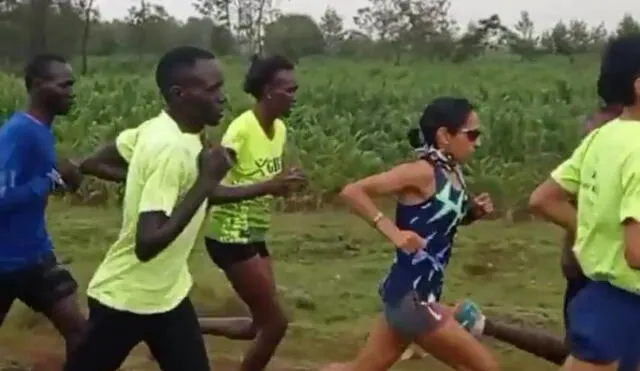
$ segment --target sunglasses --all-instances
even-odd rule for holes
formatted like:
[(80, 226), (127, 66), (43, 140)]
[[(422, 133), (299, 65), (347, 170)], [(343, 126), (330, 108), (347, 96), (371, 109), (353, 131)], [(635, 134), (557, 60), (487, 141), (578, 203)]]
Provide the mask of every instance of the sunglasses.
[(481, 135), (481, 131), (478, 129), (464, 129), (460, 131), (466, 135), (469, 141), (475, 142)]

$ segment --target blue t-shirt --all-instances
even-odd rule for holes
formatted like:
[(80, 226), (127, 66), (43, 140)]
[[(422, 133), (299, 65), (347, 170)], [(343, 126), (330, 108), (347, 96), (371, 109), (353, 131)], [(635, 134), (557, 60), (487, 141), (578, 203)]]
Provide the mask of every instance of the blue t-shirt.
[(53, 188), (52, 172), (56, 165), (55, 139), (50, 125), (39, 121), (24, 113), (16, 113), (0, 127), (0, 273), (28, 267), (53, 251), (53, 247), (46, 226), (45, 211), (49, 194)]

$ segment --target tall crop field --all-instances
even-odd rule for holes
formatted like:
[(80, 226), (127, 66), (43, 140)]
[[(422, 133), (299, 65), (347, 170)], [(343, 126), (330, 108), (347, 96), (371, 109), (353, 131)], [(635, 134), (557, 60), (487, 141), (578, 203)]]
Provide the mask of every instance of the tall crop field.
[[(412, 156), (406, 137), (407, 128), (415, 125), (425, 103), (439, 95), (461, 95), (472, 99), (478, 108), (483, 127), (482, 145), (467, 169), (472, 191), (491, 191), (503, 211), (517, 209), (535, 184), (564, 156), (568, 155), (579, 139), (579, 123), (596, 108), (595, 86), (596, 60), (580, 60), (571, 65), (564, 59), (553, 59), (524, 63), (501, 60), (484, 60), (462, 65), (440, 64), (421, 61), (399, 66), (377, 62), (347, 61), (331, 59), (303, 60), (296, 70), (300, 85), (297, 108), (287, 120), (289, 128), (288, 163), (302, 165), (312, 180), (310, 192), (299, 199), (314, 205), (319, 204), (348, 181), (388, 167)], [(88, 76), (79, 77), (77, 85), (78, 104), (72, 114), (56, 123), (55, 129), (59, 142), (59, 153), (64, 156), (79, 156), (114, 138), (121, 129), (134, 126), (159, 112), (161, 104), (153, 78), (153, 60), (110, 58), (91, 61), (92, 71)], [(229, 104), (224, 124), (209, 134), (217, 138), (231, 118), (249, 107), (253, 101), (241, 90), (243, 75), (248, 63), (238, 60), (223, 60)], [(20, 79), (7, 75), (0, 75), (0, 116), (7, 117), (24, 102), (24, 93)], [(87, 193), (112, 195), (114, 187), (93, 183)]]

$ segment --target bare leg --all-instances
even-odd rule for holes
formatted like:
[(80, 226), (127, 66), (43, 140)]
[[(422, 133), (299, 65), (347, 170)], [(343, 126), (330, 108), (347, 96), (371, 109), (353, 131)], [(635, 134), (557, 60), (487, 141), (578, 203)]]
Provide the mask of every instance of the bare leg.
[[(456, 321), (452, 317), (448, 316), (443, 321), (439, 327), (432, 331), (417, 336), (414, 341), (419, 345), (427, 352), (442, 362), (459, 371), (497, 371), (499, 367), (493, 355), (471, 334)], [(441, 309), (441, 313), (445, 313), (450, 312), (450, 309)], [(433, 310), (438, 307), (430, 307)], [(425, 311), (429, 310), (425, 307)]]
[[(226, 317), (222, 318), (218, 317), (201, 317), (199, 320), (201, 331), (204, 334), (215, 336), (220, 336), (234, 340), (254, 340), (257, 335), (257, 329), (251, 317)], [(275, 278), (272, 265), (271, 259), (267, 257), (261, 259), (264, 262), (268, 279), (275, 282)]]
[(78, 304), (77, 295), (75, 293), (60, 300), (54, 304), (47, 316), (54, 326), (65, 339), (66, 351), (67, 359), (71, 354), (79, 345), (85, 333), (87, 325), (87, 321)]
[(226, 271), (227, 277), (242, 300), (249, 306), (257, 332), (255, 341), (247, 352), (240, 367), (241, 371), (263, 371), (274, 354), (276, 349), (286, 333), (288, 326), (288, 320), (278, 300), (269, 259), (256, 256), (243, 262), (234, 264)]
[(256, 338), (257, 332), (251, 317), (231, 317), (223, 318), (203, 317), (198, 319), (202, 334), (225, 337), (233, 340), (253, 340)]
[(365, 345), (361, 350), (355, 360), (345, 363), (333, 363), (322, 369), (322, 371), (385, 371), (389, 370), (411, 343), (404, 339), (394, 330), (390, 327), (382, 316), (377, 318), (373, 328), (368, 337)]
[[(416, 337), (414, 341), (424, 350), (458, 371), (497, 371), (498, 367), (494, 357), (465, 329), (451, 317), (452, 309), (441, 305), (430, 307), (424, 307), (425, 312), (430, 311), (427, 315), (434, 316), (433, 311), (437, 310), (437, 321), (442, 321), (436, 329)], [(405, 339), (381, 317), (377, 321), (364, 347), (354, 361), (347, 363), (333, 363), (321, 371), (388, 371), (400, 357), (410, 344), (410, 341)]]

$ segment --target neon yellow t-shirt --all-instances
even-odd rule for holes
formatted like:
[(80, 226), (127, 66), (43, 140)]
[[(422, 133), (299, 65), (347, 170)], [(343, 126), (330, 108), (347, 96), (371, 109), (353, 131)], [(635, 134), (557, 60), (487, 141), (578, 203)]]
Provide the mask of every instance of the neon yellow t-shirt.
[(569, 192), (577, 194), (578, 209), (578, 223), (576, 241), (574, 247), (577, 259), (587, 277), (593, 280), (606, 281), (617, 287), (640, 295), (640, 272), (629, 267), (624, 256), (623, 222), (630, 218), (640, 221), (640, 140), (640, 122), (617, 119), (589, 134), (568, 159), (552, 172), (551, 177)]
[[(237, 163), (230, 171), (221, 184), (228, 186), (253, 184), (265, 181), (272, 178), (282, 171), (282, 159), (286, 138), (286, 125), (280, 120), (276, 120), (274, 124), (274, 136), (270, 139), (265, 133), (252, 110), (248, 110), (235, 119), (229, 126), (222, 139), (221, 144), (226, 147), (234, 149), (237, 153)], [(214, 206), (210, 213), (210, 225), (207, 231), (207, 237), (226, 243), (237, 243), (260, 242), (264, 241), (270, 226), (272, 199), (270, 195), (238, 203)]]
[(123, 158), (127, 163), (129, 163), (133, 154), (136, 142), (137, 142), (138, 134), (146, 125), (153, 122), (153, 120), (150, 120), (143, 123), (136, 127), (123, 130), (117, 137), (115, 141), (115, 145), (118, 152)]
[(189, 293), (193, 283), (187, 260), (198, 238), (201, 227), (206, 216), (206, 201), (201, 206), (185, 229), (169, 247), (148, 262), (140, 262), (134, 253), (136, 229), (140, 212), (163, 211), (169, 216), (176, 205), (193, 185), (198, 175), (197, 160), (202, 145), (198, 135), (183, 133), (169, 116), (164, 112), (135, 129), (123, 132), (117, 141), (119, 150), (129, 148), (122, 156), (130, 154), (123, 206), (123, 221), (118, 239), (110, 248), (94, 275), (88, 287), (88, 295), (107, 306), (119, 310), (142, 314), (163, 313), (175, 308)]
[(116, 148), (118, 152), (127, 163), (131, 162), (136, 142), (137, 144), (138, 135), (143, 127), (150, 121), (148, 121), (137, 127), (126, 129), (120, 133), (117, 137), (115, 141)]

